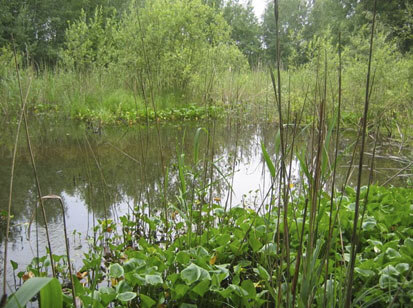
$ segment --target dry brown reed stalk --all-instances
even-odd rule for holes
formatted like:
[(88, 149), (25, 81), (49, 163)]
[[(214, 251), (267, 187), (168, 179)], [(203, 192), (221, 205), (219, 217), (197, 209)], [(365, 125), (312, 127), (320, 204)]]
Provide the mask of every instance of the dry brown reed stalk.
[[(103, 172), (103, 170), (98, 159), (98, 158), (89, 141), (87, 135), (85, 135), (86, 145), (87, 143), (88, 148), (90, 151), (97, 167), (101, 178), (101, 184), (104, 189), (103, 190), (104, 193), (101, 195), (103, 195), (104, 213), (104, 218), (106, 222), (108, 219), (107, 207), (106, 196), (106, 188), (110, 186), (106, 182)], [(107, 245), (107, 238), (105, 235), (105, 241)]]
[(31, 85), (31, 78), (30, 80), (23, 103), (20, 114), (18, 124), (16, 131), (15, 143), (13, 149), (11, 171), (9, 189), (9, 195), (7, 212), (6, 233), (4, 246), (5, 248), (4, 252), (3, 265), (3, 296), (6, 296), (7, 272), (8, 248), (8, 243), (10, 226), (11, 212), (12, 197), (13, 191), (14, 175), (15, 165), (17, 153), (17, 148), (20, 134), (20, 130), (23, 119), (23, 115)]
[(363, 166), (364, 151), (365, 147), (367, 126), (367, 122), (369, 103), (370, 82), (371, 66), (373, 51), (374, 27), (375, 27), (376, 11), (377, 0), (374, 1), (373, 16), (370, 40), (370, 46), (369, 55), (367, 76), (366, 81), (366, 88), (364, 108), (362, 128), (362, 136), (360, 153), (359, 164), (356, 193), (355, 207), (355, 211), (353, 223), (353, 227), (351, 244), (350, 259), (350, 264), (348, 269), (346, 289), (345, 303), (344, 307), (349, 308), (351, 304), (352, 300), (352, 288), (354, 273), (355, 261), (357, 252), (356, 250), (356, 246), (358, 239), (357, 229), (358, 223), (360, 203), (361, 181), (361, 177)]
[(58, 200), (61, 206), (62, 212), (64, 231), (65, 242), (67, 257), (68, 263), (68, 267), (70, 278), (71, 284), (72, 284), (71, 288), (73, 304), (75, 308), (77, 307), (76, 301), (75, 290), (74, 280), (73, 278), (71, 262), (70, 255), (69, 240), (67, 234), (67, 227), (66, 222), (65, 211), (63, 201), (61, 197), (56, 195), (46, 195), (48, 196), (44, 196), (40, 199), (47, 200)]
[(14, 38), (13, 40), (13, 51), (16, 73), (18, 82), (19, 90), (19, 95), (22, 107), (23, 119), (24, 122), (26, 139), (29, 153), (30, 153), (30, 158), (35, 180), (38, 198), (40, 204), (45, 225), (45, 229), (46, 237), (48, 245), (50, 261), (53, 277), (57, 276), (56, 275), (51, 244), (48, 228), (47, 218), (43, 202), (41, 189), (34, 157), (34, 154), (32, 149), (27, 118), (25, 108), (23, 108), (24, 102), (20, 75), (20, 71), (17, 59), (17, 54), (14, 43)]
[(325, 279), (324, 288), (324, 302), (323, 304), (325, 308), (327, 304), (327, 286), (329, 262), (329, 255), (331, 244), (332, 233), (333, 223), (332, 219), (333, 217), (333, 209), (335, 193), (335, 187), (338, 155), (340, 136), (341, 107), (342, 99), (342, 69), (341, 46), (341, 31), (338, 38), (338, 53), (339, 57), (338, 76), (338, 98), (337, 115), (336, 124), (337, 122), (336, 131), (336, 137), (334, 159), (334, 163), (331, 188), (330, 206), (329, 227), (329, 231), (327, 240), (326, 255)]
[[(144, 34), (142, 28), (140, 17), (138, 12), (137, 16), (141, 42), (142, 44), (142, 50), (148, 76), (149, 84), (150, 96), (152, 107), (154, 111), (155, 119), (155, 124), (157, 132), (157, 137), (160, 157), (161, 163), (161, 169), (163, 177), (163, 199), (162, 199), (164, 211), (165, 229), (165, 239), (168, 240), (168, 232), (169, 228), (168, 215), (167, 201), (166, 182), (167, 178), (166, 173), (166, 168), (164, 158), (162, 143), (160, 133), (160, 129), (159, 125), (157, 107), (156, 108), (154, 89), (155, 88), (152, 67), (150, 64), (149, 59), (147, 55), (146, 46), (144, 42)], [(144, 93), (143, 77), (142, 79), (141, 85), (143, 93)], [(143, 97), (146, 101), (147, 96)], [(148, 105), (147, 101), (145, 104)]]

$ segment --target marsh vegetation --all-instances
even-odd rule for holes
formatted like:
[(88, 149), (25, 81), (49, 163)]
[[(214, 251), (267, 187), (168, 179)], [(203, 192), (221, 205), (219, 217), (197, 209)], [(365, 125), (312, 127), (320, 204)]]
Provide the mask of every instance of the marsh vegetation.
[(410, 307), (413, 300), (413, 190), (412, 123), (413, 109), (412, 6), (409, 1), (280, 0), (268, 2), (263, 16), (259, 21), (250, 2), (193, 0), (113, 1), (45, 1), (1, 2), (0, 43), (0, 121), (3, 131), (0, 137), (0, 219), (3, 285), (1, 306), (17, 307), (32, 303), (45, 307)]

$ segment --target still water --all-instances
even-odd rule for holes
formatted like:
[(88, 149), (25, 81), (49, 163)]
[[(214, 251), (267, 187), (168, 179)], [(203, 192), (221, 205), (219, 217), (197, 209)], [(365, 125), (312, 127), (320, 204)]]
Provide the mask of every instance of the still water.
[[(96, 219), (107, 217), (114, 219), (136, 207), (147, 205), (155, 210), (161, 203), (161, 190), (165, 169), (162, 164), (169, 169), (168, 200), (173, 203), (179, 193), (177, 171), (177, 159), (183, 152), (186, 165), (191, 166), (194, 160), (194, 139), (198, 128), (202, 127), (199, 140), (199, 159), (213, 161), (219, 169), (214, 169), (212, 173), (213, 180), (217, 180), (210, 197), (226, 206), (246, 206), (255, 207), (261, 203), (272, 182), (262, 156), (261, 143), (265, 144), (271, 155), (275, 156), (274, 149), (276, 126), (271, 124), (260, 125), (236, 124), (227, 122), (166, 124), (148, 127), (119, 127), (100, 130), (82, 125), (56, 125), (44, 122), (32, 124), (32, 143), (43, 195), (52, 194), (61, 196), (64, 202), (72, 256), (78, 265), (87, 244), (85, 240), (90, 233)], [(23, 270), (36, 254), (37, 246), (40, 252), (44, 256), (46, 243), (42, 219), (32, 224), (30, 233), (28, 228), (36, 201), (37, 193), (29, 154), (22, 134), (16, 163), (12, 210), (13, 217), (9, 245), (9, 258), (19, 264), (17, 272)], [(10, 128), (0, 138), (0, 211), (7, 210), (14, 130)], [(62, 214), (59, 204), (54, 201), (46, 201), (47, 218), (54, 254), (65, 254)], [(404, 165), (404, 161), (391, 159), (391, 155), (400, 155), (397, 147), (379, 145), (375, 178), (376, 182), (383, 182)], [(344, 134), (340, 147), (341, 155), (338, 179), (342, 182), (347, 171), (350, 158), (350, 147), (355, 139), (354, 133)], [(293, 155), (292, 162), (292, 184), (300, 181), (299, 162)], [(308, 148), (310, 143), (309, 134), (303, 133), (296, 142), (298, 151)], [(3, 218), (0, 222), (0, 259), (3, 259), (5, 223)], [(7, 274), (10, 287), (15, 288), (11, 267)], [(405, 178), (392, 183), (402, 185)], [(205, 174), (211, 177), (209, 166)], [(348, 184), (354, 185), (354, 175)], [(203, 164), (197, 166), (202, 169)], [(3, 276), (2, 265), (0, 271)]]

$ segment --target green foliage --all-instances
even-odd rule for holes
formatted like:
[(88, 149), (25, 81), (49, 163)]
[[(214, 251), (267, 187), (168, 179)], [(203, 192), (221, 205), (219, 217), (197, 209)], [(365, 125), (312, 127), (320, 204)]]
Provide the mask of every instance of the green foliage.
[(39, 66), (48, 65), (53, 65), (57, 64), (59, 51), (63, 46), (65, 38), (65, 32), (68, 26), (68, 21), (74, 21), (80, 17), (82, 10), (89, 17), (93, 15), (95, 8), (104, 5), (103, 14), (111, 16), (111, 11), (115, 8), (121, 10), (128, 1), (122, 0), (109, 1), (101, 0), (76, 1), (53, 0), (44, 0), (40, 1), (32, 0), (21, 0), (5, 1), (0, 1), (0, 47), (9, 46), (13, 37), (18, 51), (25, 54), (24, 59)]
[[(121, 218), (120, 234), (107, 231), (116, 225), (109, 221), (101, 221), (98, 227), (97, 240), (107, 243), (110, 252), (103, 256), (103, 247), (97, 243), (85, 256), (80, 273), (86, 273), (89, 279), (83, 286), (75, 279), (76, 293), (85, 305), (107, 306), (111, 303), (124, 306), (139, 304), (149, 308), (158, 305), (174, 306), (187, 305), (216, 305), (224, 303), (234, 306), (260, 307), (277, 299), (277, 275), (274, 265), (280, 262), (275, 235), (277, 223), (277, 209), (261, 214), (249, 209), (235, 207), (226, 212), (218, 204), (213, 204), (212, 211), (221, 214), (211, 221), (211, 212), (206, 208), (198, 213), (205, 227), (189, 238), (178, 216), (169, 222), (169, 234), (175, 234), (174, 238), (166, 243), (158, 243), (155, 237), (142, 238), (138, 233), (129, 233), (129, 237), (124, 237), (126, 230), (133, 230), (138, 225), (141, 229), (149, 228), (151, 235), (163, 231), (165, 222), (157, 219), (155, 224), (151, 218), (138, 212)], [(375, 307), (386, 307), (393, 299), (398, 289), (402, 290), (395, 299), (395, 303), (407, 306), (412, 303), (413, 279), (411, 269), (413, 250), (413, 237), (411, 216), (413, 193), (410, 189), (371, 186), (365, 216), (363, 221), (360, 248), (356, 264), (354, 286), (354, 304), (363, 306), (375, 303)], [(355, 195), (354, 189), (348, 188), (343, 199), (340, 214), (340, 225), (335, 227), (331, 252), (326, 253), (324, 248), (329, 226), (328, 215), (321, 215), (318, 225), (318, 243), (310, 264), (311, 275), (307, 278), (304, 268), (299, 269), (298, 285), (300, 305), (304, 305), (314, 290), (313, 304), (320, 305), (324, 300), (323, 283), (325, 267), (319, 267), (324, 258), (329, 258), (330, 283), (339, 288), (345, 278), (351, 235)], [(295, 188), (292, 192), (293, 201), (290, 205), (289, 215), (291, 260), (297, 258), (305, 199)], [(323, 193), (320, 202), (320, 213), (326, 212), (331, 197)], [(93, 268), (98, 269), (102, 261), (102, 256), (107, 266), (106, 275), (98, 270), (92, 280), (91, 272)], [(328, 293), (333, 304), (340, 305), (341, 294)], [(304, 230), (305, 241), (308, 235), (308, 221)], [(186, 219), (184, 212), (178, 212), (181, 218)], [(367, 191), (364, 187), (361, 198), (363, 199)], [(286, 293), (282, 292), (282, 301), (286, 300)], [(336, 196), (336, 203), (340, 202), (340, 196)], [(285, 266), (281, 269), (284, 275), (286, 270)]]
[(87, 20), (86, 13), (82, 10), (80, 17), (78, 21), (70, 25), (66, 31), (65, 46), (61, 53), (64, 65), (68, 67), (73, 67), (81, 71), (93, 68), (104, 68), (114, 61), (114, 40), (113, 36), (116, 31), (118, 26), (114, 17), (116, 10), (111, 17), (104, 18), (102, 6), (95, 10), (94, 17)]
[(40, 292), (40, 303), (41, 307), (52, 308), (56, 308), (63, 307), (63, 301), (62, 290), (60, 284), (58, 280), (54, 278), (39, 278), (35, 277), (30, 279), (15, 293), (9, 298), (5, 308), (25, 307), (28, 302), (36, 295)]
[(226, 2), (225, 6), (222, 8), (223, 16), (231, 28), (231, 37), (232, 39), (240, 50), (248, 59), (251, 66), (257, 66), (261, 54), (260, 27), (257, 18), (254, 13), (253, 8), (250, 2), (245, 5), (240, 4), (238, 0), (232, 0)]

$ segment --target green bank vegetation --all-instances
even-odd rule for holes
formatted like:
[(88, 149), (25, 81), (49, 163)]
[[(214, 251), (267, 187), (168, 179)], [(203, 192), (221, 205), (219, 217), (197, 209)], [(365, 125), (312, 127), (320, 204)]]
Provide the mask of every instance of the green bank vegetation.
[[(276, 60), (274, 11), (272, 1), (268, 5), (260, 23), (254, 15), (251, 4), (245, 6), (235, 1), (158, 1), (117, 1), (109, 5), (96, 1), (89, 1), (83, 6), (76, 2), (61, 7), (73, 5), (63, 17), (53, 4), (49, 12), (47, 0), (36, 6), (31, 0), (19, 5), (12, 1), (2, 4), (6, 16), (17, 10), (19, 18), (15, 20), (4, 19), (2, 26), (0, 87), (1, 117), (12, 122), (20, 106), (12, 49), (13, 39), (17, 49), (23, 83), (26, 88), (31, 79), (32, 89), (29, 94), (28, 108), (33, 114), (76, 119), (103, 124), (130, 124), (154, 120), (195, 119), (225, 115), (237, 115), (254, 120), (274, 120), (272, 88), (268, 70)], [(283, 90), (290, 95), (291, 109), (299, 111), (307, 96), (314, 100), (314, 87), (324, 71), (317, 68), (327, 51), (329, 100), (337, 101), (338, 34), (341, 33), (343, 66), (343, 119), (354, 124), (361, 118), (358, 105), (364, 96), (364, 78), (367, 66), (369, 24), (372, 13), (372, 2), (325, 0), (311, 4), (304, 1), (280, 1), (280, 46)], [(372, 104), (370, 112), (374, 117), (383, 119), (390, 135), (404, 136), (408, 131), (407, 123), (411, 123), (412, 80), (411, 31), (412, 5), (407, 1), (378, 3), (376, 39), (373, 62)], [(49, 33), (40, 32), (41, 24), (46, 22), (48, 16), (54, 20)], [(305, 113), (311, 117), (311, 108), (305, 108)], [(26, 24), (34, 18), (39, 24)]]
[[(39, 291), (41, 307), (73, 306), (100, 307), (189, 307), (206, 306), (254, 307), (265, 306), (288, 307), (409, 307), (413, 298), (412, 261), (412, 189), (372, 186), (376, 145), (383, 130), (405, 142), (411, 128), (412, 77), (411, 34), (405, 27), (411, 25), (412, 6), (406, 0), (397, 5), (373, 1), (276, 1), (268, 6), (261, 26), (252, 16), (251, 6), (244, 7), (235, 2), (189, 0), (163, 1), (131, 1), (119, 11), (99, 7), (81, 12), (68, 25), (54, 61), (38, 60), (42, 53), (31, 56), (29, 51), (13, 53), (8, 45), (2, 49), (2, 109), (4, 122), (18, 121), (17, 137), (23, 117), (28, 141), (30, 140), (24, 111), (26, 101), (31, 114), (66, 117), (103, 125), (218, 116), (224, 114), (243, 120), (276, 120), (280, 126), (274, 144), (274, 157), (262, 146), (263, 157), (271, 176), (271, 186), (262, 204), (254, 209), (220, 203), (212, 194), (213, 169), (227, 186), (231, 186), (213, 160), (199, 154), (199, 129), (195, 137), (193, 161), (188, 162), (183, 154), (177, 154), (176, 168), (171, 171), (166, 165), (159, 145), (162, 176), (159, 207), (149, 215), (142, 204), (117, 221), (106, 217), (95, 227), (89, 251), (83, 257), (83, 266), (72, 273), (70, 255), (55, 256), (48, 242), (48, 256), (36, 257), (28, 268), (16, 274), (26, 283), (7, 300), (6, 307), (22, 306)], [(346, 178), (340, 188), (335, 181), (342, 122), (358, 132)], [(361, 184), (366, 140), (373, 135), (374, 143), (367, 186)], [(311, 131), (307, 149), (298, 153), (295, 145), (296, 137), (303, 131)], [(29, 146), (41, 210), (47, 199), (61, 199), (56, 196), (42, 196), (33, 156)], [(291, 170), (293, 154), (299, 159), (300, 183), (293, 185)], [(354, 164), (358, 163), (356, 188), (346, 186)], [(168, 200), (166, 192), (172, 178), (178, 183), (176, 197)], [(18, 93), (30, 87), (27, 98)], [(15, 59), (21, 70), (12, 67)], [(13, 271), (18, 269), (18, 264), (12, 262)], [(10, 210), (6, 215), (9, 224)]]

